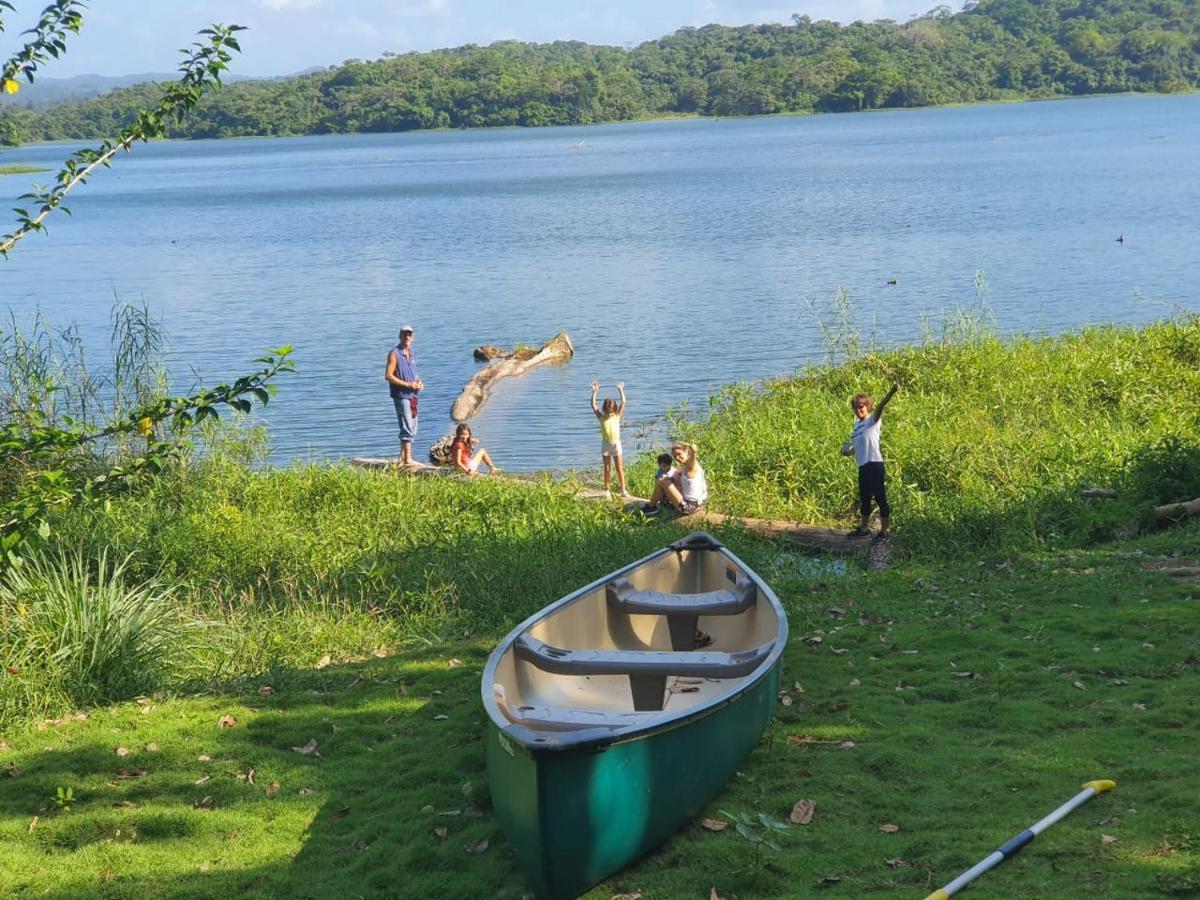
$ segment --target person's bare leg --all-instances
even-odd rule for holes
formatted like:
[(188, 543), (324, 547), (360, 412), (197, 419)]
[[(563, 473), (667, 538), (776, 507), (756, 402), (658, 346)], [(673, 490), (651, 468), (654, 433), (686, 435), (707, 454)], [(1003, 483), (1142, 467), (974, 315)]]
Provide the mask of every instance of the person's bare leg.
[(496, 468), (487, 450), (485, 449), (479, 449), (473, 457), (473, 467), (477, 470), (480, 463), (487, 465), (489, 473), (493, 472)]
[(683, 501), (681, 493), (676, 485), (672, 482), (668, 482), (664, 492), (667, 500), (677, 509), (681, 508)]
[(412, 457), (412, 442), (408, 441), (401, 442), (400, 466), (411, 466), (413, 462)]
[(610, 492), (611, 464), (611, 457), (607, 454), (602, 454), (603, 466), (603, 488), (606, 492)]
[(623, 458), (620, 454), (615, 457), (615, 466), (620, 489), (621, 496), (625, 497), (629, 496), (626, 483), (626, 479), (623, 466)]
[(656, 505), (663, 501), (666, 496), (666, 487), (671, 484), (670, 480), (666, 478), (661, 478), (656, 480), (655, 487), (649, 499), (649, 505)]

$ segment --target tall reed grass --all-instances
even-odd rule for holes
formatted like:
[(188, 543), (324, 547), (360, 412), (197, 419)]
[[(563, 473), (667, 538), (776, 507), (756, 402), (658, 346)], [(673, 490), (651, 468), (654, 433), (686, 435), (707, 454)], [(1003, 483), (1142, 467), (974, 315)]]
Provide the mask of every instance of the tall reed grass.
[(36, 692), (48, 695), (41, 705), (62, 701), (77, 705), (126, 699), (188, 677), (204, 644), (203, 623), (188, 619), (181, 608), (177, 590), (159, 578), (130, 579), (127, 559), (112, 560), (105, 550), (92, 559), (78, 551), (31, 557), (0, 575), (0, 644), (6, 664), (6, 676), (0, 683), (0, 720), (16, 711), (10, 707), (31, 700)]

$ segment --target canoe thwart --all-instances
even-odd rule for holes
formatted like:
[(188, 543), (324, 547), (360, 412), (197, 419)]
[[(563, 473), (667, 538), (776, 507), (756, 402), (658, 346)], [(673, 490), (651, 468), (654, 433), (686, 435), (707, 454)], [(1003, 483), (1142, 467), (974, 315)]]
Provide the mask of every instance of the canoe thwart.
[(771, 641), (749, 650), (730, 653), (714, 651), (672, 651), (568, 650), (551, 646), (526, 634), (518, 637), (513, 643), (514, 655), (539, 669), (554, 674), (579, 676), (598, 675), (625, 675), (629, 677), (634, 709), (640, 711), (663, 709), (666, 681), (669, 676), (731, 679), (743, 677), (753, 672), (770, 654), (775, 642)]
[(635, 589), (627, 577), (622, 576), (614, 579), (605, 585), (609, 610), (627, 614), (666, 615), (673, 651), (685, 651), (694, 650), (697, 624), (699, 615), (738, 615), (750, 609), (757, 602), (757, 589), (751, 581), (743, 581), (731, 589), (720, 589), (703, 593), (681, 594)]
[(645, 674), (724, 679), (740, 678), (753, 672), (769, 655), (774, 646), (773, 640), (751, 649), (732, 653), (717, 651), (668, 651), (565, 649), (554, 647), (527, 635), (521, 635), (513, 642), (517, 657), (546, 672), (568, 675), (632, 675)]
[(635, 589), (627, 577), (619, 577), (606, 584), (607, 601), (610, 607), (629, 614), (694, 615), (737, 615), (746, 611), (756, 603), (757, 590), (754, 584), (748, 581), (739, 584), (733, 589), (720, 589), (703, 593), (681, 594)]

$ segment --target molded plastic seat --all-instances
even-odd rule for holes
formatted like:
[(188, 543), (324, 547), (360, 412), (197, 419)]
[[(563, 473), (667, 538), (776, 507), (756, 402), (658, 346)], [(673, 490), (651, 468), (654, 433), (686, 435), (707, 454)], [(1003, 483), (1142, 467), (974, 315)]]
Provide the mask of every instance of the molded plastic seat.
[(751, 582), (747, 581), (737, 585), (734, 589), (725, 589), (693, 594), (679, 594), (635, 589), (627, 577), (620, 577), (606, 583), (606, 596), (608, 604), (630, 614), (694, 615), (738, 615), (753, 606), (757, 597), (757, 587)]
[(773, 640), (753, 649), (732, 653), (709, 651), (668, 651), (570, 650), (554, 647), (525, 634), (515, 640), (513, 646), (515, 657), (551, 674), (578, 676), (601, 675), (628, 675), (635, 711), (662, 710), (667, 676), (683, 676), (719, 679), (731, 679), (743, 677), (754, 671), (769, 656), (774, 644)]
[(767, 658), (775, 644), (771, 641), (753, 649), (732, 653), (713, 651), (668, 651), (568, 650), (554, 647), (527, 635), (520, 635), (513, 644), (516, 656), (544, 671), (566, 675), (670, 675), (720, 679), (738, 678), (751, 673)]

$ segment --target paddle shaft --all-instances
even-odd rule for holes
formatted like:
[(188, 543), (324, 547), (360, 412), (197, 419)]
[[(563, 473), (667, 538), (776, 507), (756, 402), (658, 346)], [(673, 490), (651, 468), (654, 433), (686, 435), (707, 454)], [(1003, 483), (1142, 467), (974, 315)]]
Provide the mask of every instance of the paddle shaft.
[(924, 900), (947, 900), (960, 891), (976, 878), (1013, 856), (1029, 843), (1039, 834), (1058, 822), (1096, 795), (1116, 787), (1114, 780), (1098, 780), (1085, 783), (1081, 792), (1029, 828), (1010, 840), (984, 859), (935, 892), (927, 896)]

